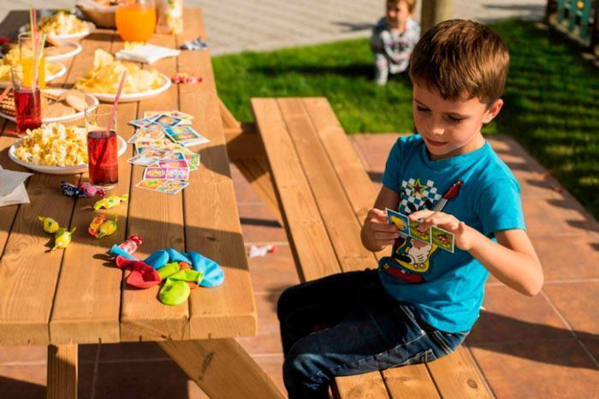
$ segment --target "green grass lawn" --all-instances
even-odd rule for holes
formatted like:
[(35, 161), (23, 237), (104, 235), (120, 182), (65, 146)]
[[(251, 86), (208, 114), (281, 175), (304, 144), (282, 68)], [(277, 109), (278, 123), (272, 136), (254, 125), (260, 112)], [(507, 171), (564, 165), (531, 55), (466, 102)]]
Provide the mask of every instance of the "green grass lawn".
[[(581, 58), (577, 49), (558, 34), (536, 27), (534, 23), (512, 20), (508, 20), (492, 25), (510, 47), (511, 65), (504, 99), (506, 103), (502, 112), (494, 122), (484, 129), (487, 134), (499, 132), (512, 135), (599, 219), (599, 70)], [(348, 134), (363, 133), (411, 132), (413, 128), (411, 109), (411, 85), (405, 77), (396, 76), (383, 88), (377, 87), (371, 80), (371, 56), (368, 40), (364, 39), (263, 53), (247, 53), (214, 58), (214, 66), (220, 97), (240, 121), (251, 121), (250, 97), (293, 96), (326, 96)]]

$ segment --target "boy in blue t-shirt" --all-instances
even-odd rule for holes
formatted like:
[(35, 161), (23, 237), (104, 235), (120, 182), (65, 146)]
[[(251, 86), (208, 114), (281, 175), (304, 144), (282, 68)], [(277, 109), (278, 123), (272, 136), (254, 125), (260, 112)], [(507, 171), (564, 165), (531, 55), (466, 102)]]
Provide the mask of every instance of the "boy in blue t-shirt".
[[(411, 59), (410, 76), (413, 83), (413, 106), (414, 122), (419, 135), (401, 137), (392, 148), (382, 180), (383, 185), (374, 205), (365, 219), (361, 234), (364, 246), (371, 251), (379, 251), (393, 244), (391, 256), (381, 259), (379, 269), (337, 274), (289, 288), (281, 296), (277, 308), (285, 357), (283, 376), (290, 398), (328, 398), (328, 385), (334, 377), (362, 373), (397, 366), (432, 361), (453, 352), (463, 341), (478, 317), (484, 294), (484, 284), (490, 273), (508, 286), (525, 295), (535, 296), (543, 286), (542, 267), (525, 230), (518, 183), (509, 169), (498, 157), (481, 134), (482, 126), (490, 122), (500, 111), (509, 61), (507, 46), (489, 27), (470, 21), (452, 20), (443, 22), (425, 34), (416, 46)], [(388, 223), (385, 207), (409, 216), (401, 225), (421, 220), (420, 233), (440, 228), (455, 235), (455, 249), (453, 253), (443, 249), (440, 241), (415, 239), (400, 232), (397, 225)]]

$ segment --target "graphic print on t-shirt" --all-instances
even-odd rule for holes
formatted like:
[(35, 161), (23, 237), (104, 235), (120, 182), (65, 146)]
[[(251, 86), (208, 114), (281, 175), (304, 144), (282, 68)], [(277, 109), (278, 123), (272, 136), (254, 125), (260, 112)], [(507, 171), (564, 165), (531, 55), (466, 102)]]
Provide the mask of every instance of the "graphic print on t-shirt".
[[(424, 281), (423, 274), (427, 274), (430, 270), (430, 257), (437, 250), (437, 246), (427, 242), (422, 241), (405, 236), (400, 236), (395, 242), (392, 252), (392, 256), (383, 267), (387, 274), (406, 281), (410, 283), (420, 283)], [(403, 180), (401, 186), (402, 187), (401, 198), (398, 211), (407, 215), (422, 209), (432, 209), (437, 202), (442, 198), (442, 194), (439, 194), (437, 188), (432, 180), (427, 180), (423, 183), (418, 179), (411, 178), (408, 180)]]

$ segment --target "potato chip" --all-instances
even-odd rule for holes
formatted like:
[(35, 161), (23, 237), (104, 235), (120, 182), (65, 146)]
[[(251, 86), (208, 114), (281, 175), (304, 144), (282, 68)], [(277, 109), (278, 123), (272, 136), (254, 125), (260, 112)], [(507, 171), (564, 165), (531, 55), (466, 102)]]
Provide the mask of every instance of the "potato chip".
[(83, 91), (94, 93), (116, 94), (122, 74), (127, 70), (127, 76), (123, 88), (123, 93), (130, 94), (140, 93), (159, 88), (164, 84), (164, 80), (156, 69), (146, 70), (141, 69), (138, 65), (130, 62), (123, 62), (115, 60), (113, 56), (104, 50), (96, 49), (94, 56), (94, 67), (81, 78), (77, 80), (75, 87)]

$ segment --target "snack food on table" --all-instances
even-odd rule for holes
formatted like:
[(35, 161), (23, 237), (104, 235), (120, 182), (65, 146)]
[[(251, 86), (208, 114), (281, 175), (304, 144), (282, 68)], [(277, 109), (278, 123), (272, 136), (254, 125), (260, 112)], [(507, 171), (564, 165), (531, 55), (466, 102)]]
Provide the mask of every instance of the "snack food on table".
[(114, 214), (114, 220), (107, 220), (102, 223), (98, 228), (99, 232), (96, 236), (98, 238), (102, 238), (109, 235), (113, 234), (117, 229), (118, 225), (117, 226), (118, 216)]
[(32, 130), (27, 130), (27, 136), (19, 145), (15, 150), (15, 156), (19, 159), (25, 162), (41, 165), (52, 166), (74, 166), (84, 164), (88, 162), (87, 151), (87, 145), (85, 128), (73, 126), (65, 126), (59, 123), (44, 124), (39, 128)]
[[(5, 54), (3, 58), (0, 58), (0, 82), (10, 82), (11, 80), (10, 71), (11, 67), (17, 65), (21, 57), (18, 47), (16, 47), (11, 49)], [(60, 72), (62, 66), (57, 63), (53, 62), (45, 62), (45, 76), (55, 75)], [(29, 58), (33, 59), (34, 54), (32, 49), (28, 51), (24, 51), (23, 58)]]
[(55, 235), (55, 244), (53, 248), (51, 250), (53, 251), (60, 248), (66, 248), (71, 241), (73, 232), (77, 229), (74, 226), (71, 231), (68, 231), (64, 228), (62, 228), (58, 229)]
[(43, 227), (44, 231), (51, 234), (56, 232), (60, 228), (58, 222), (56, 222), (53, 218), (38, 216), (39, 220), (43, 222)]
[(61, 181), (60, 186), (61, 184), (61, 190), (64, 195), (71, 198), (77, 198), (82, 197), (82, 193), (81, 193), (76, 185), (69, 183), (65, 181)]
[(136, 234), (130, 236), (127, 240), (120, 244), (118, 247), (124, 251), (129, 254), (132, 254), (137, 251), (138, 248), (143, 242), (140, 236)]
[(136, 63), (116, 61), (112, 55), (101, 49), (95, 51), (93, 68), (89, 71), (81, 78), (77, 80), (75, 87), (85, 92), (111, 94), (116, 94), (122, 74), (127, 70), (127, 76), (123, 88), (122, 94), (133, 94), (145, 92), (161, 87), (165, 84), (164, 80), (156, 69), (143, 70)]
[(42, 17), (38, 24), (39, 31), (51, 36), (60, 36), (78, 34), (89, 30), (89, 26), (83, 21), (79, 19), (74, 15), (67, 12), (61, 11), (49, 17)]
[(94, 205), (94, 209), (97, 210), (102, 209), (100, 208), (110, 209), (116, 206), (122, 202), (126, 202), (128, 199), (128, 194), (123, 194), (122, 196), (112, 195), (96, 202)]
[(106, 221), (106, 216), (103, 214), (97, 214), (92, 220), (88, 228), (88, 233), (94, 237), (98, 237), (99, 231), (100, 226)]
[(73, 198), (79, 198), (86, 197), (91, 198), (98, 195), (104, 198), (105, 194), (104, 190), (99, 189), (89, 183), (79, 183), (76, 185), (69, 183), (65, 181), (61, 181), (61, 189), (64, 195)]
[(82, 183), (79, 183), (78, 188), (79, 190), (85, 197), (92, 198), (96, 196), (105, 197), (106, 194), (104, 190), (98, 188), (90, 183), (86, 182)]

